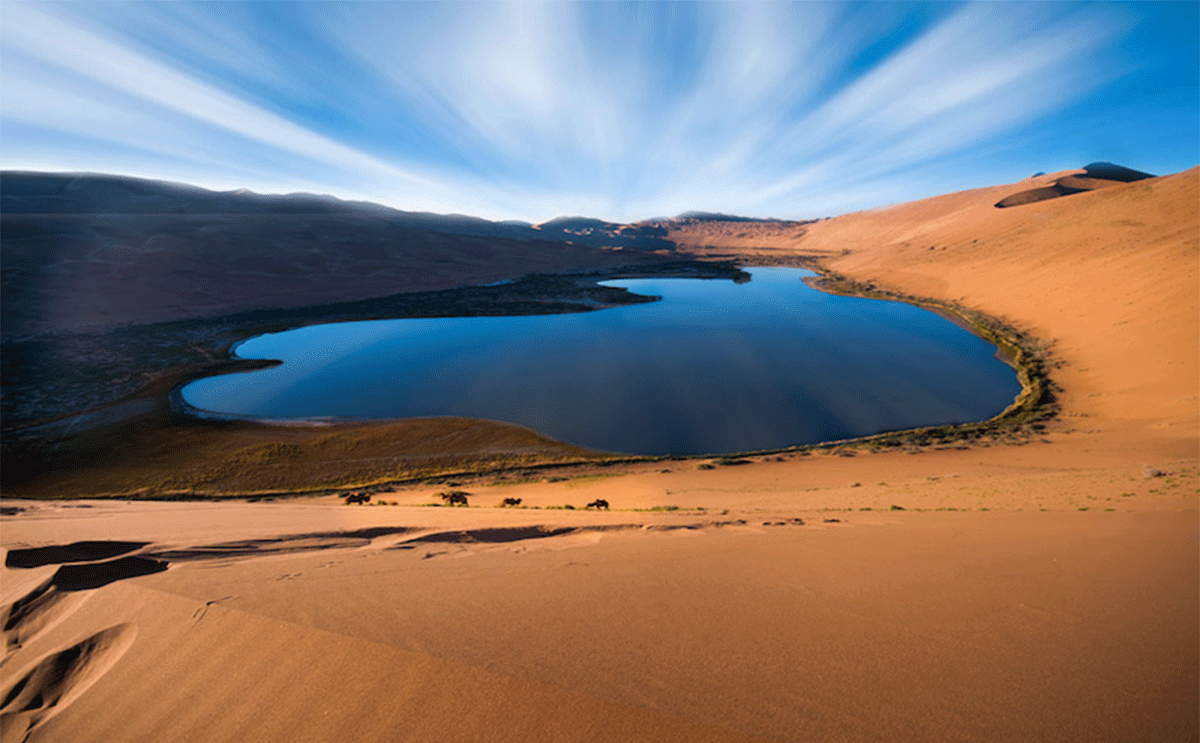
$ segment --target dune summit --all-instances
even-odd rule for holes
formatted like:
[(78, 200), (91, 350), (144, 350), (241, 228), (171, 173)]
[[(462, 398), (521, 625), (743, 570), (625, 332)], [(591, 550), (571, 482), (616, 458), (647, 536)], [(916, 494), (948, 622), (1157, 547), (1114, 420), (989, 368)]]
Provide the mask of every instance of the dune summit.
[(1127, 183), (1154, 177), (1149, 174), (1105, 162), (1099, 162), (1084, 166), (1082, 175), (1067, 175), (1057, 178), (1051, 185), (1020, 192), (1000, 200), (994, 205), (999, 208), (1006, 208), (1098, 189), (1122, 183)]
[[(4, 500), (3, 505), (5, 655), (0, 674), (4, 740), (206, 741), (458, 740), (798, 741), (1195, 740), (1200, 731), (1200, 559), (1196, 551), (1200, 490), (1200, 168), (998, 210), (997, 200), (1088, 171), (1063, 173), (804, 224), (693, 219), (666, 224), (674, 257), (764, 264), (815, 261), (840, 285), (950, 303), (1002, 319), (1044, 345), (1058, 416), (1029, 423), (1013, 440), (986, 436), (884, 449), (865, 445), (730, 459), (655, 461), (499, 469), (369, 490), (369, 505), (348, 505), (341, 493), (302, 499), (204, 502)], [(478, 432), (462, 422), (439, 441), (479, 444)], [(462, 493), (468, 507), (435, 507), (447, 492)], [(334, 434), (322, 446), (341, 452)]]

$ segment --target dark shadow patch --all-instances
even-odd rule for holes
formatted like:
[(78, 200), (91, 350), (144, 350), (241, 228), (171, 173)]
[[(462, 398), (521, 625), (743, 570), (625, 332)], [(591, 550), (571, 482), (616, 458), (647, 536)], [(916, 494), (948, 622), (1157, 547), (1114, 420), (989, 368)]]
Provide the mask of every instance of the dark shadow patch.
[(103, 562), (62, 565), (51, 579), (51, 584), (63, 591), (71, 591), (95, 589), (116, 581), (152, 574), (165, 571), (169, 565), (167, 561), (134, 556)]
[(366, 546), (372, 539), (417, 531), (412, 527), (381, 526), (364, 528), (350, 531), (309, 533), (262, 539), (241, 540), (186, 548), (182, 549), (146, 553), (150, 556), (175, 561), (233, 558), (288, 553), (317, 551), (340, 548), (346, 549)]
[(1083, 169), (1090, 177), (1125, 182), (1131, 182), (1156, 177), (1150, 174), (1121, 166), (1108, 162), (1096, 162), (1084, 166)]
[(994, 204), (998, 208), (1007, 208), (1056, 198), (1077, 192), (1056, 185), (1028, 190), (1007, 197)]
[(412, 539), (409, 543), (502, 543), (559, 536), (578, 531), (575, 527), (548, 528), (535, 525), (536, 526), (492, 528), (433, 533)]
[(25, 549), (10, 550), (5, 559), (5, 566), (12, 568), (33, 568), (51, 564), (74, 563), (108, 559), (131, 552), (146, 546), (148, 542), (102, 541), (82, 541), (69, 544)]
[(51, 580), (47, 579), (22, 597), (4, 609), (3, 618), (3, 629), (6, 647), (5, 652), (6, 656), (22, 646), (29, 639), (35, 635), (61, 613), (64, 594), (56, 589)]
[(26, 740), (33, 732), (107, 672), (132, 643), (136, 635), (136, 628), (131, 624), (122, 624), (102, 631), (73, 645), (43, 658), (4, 692), (0, 713), (0, 727), (4, 727), (6, 740)]
[(4, 630), (9, 631), (19, 626), (27, 617), (36, 612), (39, 605), (46, 605), (48, 596), (54, 596), (54, 588), (51, 581), (47, 580), (36, 587), (8, 607), (4, 623)]
[(267, 539), (245, 540), (150, 553), (155, 557), (173, 561), (203, 560), (260, 556), (289, 553), (317, 551), (331, 549), (361, 547), (368, 543), (365, 539), (342, 538), (327, 538), (321, 541), (296, 537), (287, 539)]
[(552, 528), (540, 525), (489, 528), (440, 532), (422, 535), (390, 549), (411, 549), (414, 544), (446, 543), (473, 544), (506, 543), (527, 540), (555, 537), (578, 533), (627, 530), (640, 527), (635, 524), (612, 524), (581, 527), (562, 527)]
[(998, 208), (1005, 208), (1027, 204), (1093, 190), (1120, 183), (1126, 183), (1156, 177), (1143, 172), (1106, 162), (1096, 162), (1083, 167), (1086, 176), (1067, 176), (1057, 179), (1053, 185), (1012, 194), (993, 205)]
[(395, 526), (381, 526), (379, 527), (369, 527), (350, 531), (332, 532), (324, 532), (301, 535), (293, 538), (300, 539), (344, 538), (369, 540), (384, 536), (390, 536), (415, 531), (415, 527)]

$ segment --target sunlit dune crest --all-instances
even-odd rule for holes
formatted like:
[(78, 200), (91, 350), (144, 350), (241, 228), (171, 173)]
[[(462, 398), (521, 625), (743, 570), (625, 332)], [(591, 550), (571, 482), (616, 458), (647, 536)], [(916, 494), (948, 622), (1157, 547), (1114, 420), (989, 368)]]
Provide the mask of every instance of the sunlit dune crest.
[(1005, 198), (996, 203), (997, 208), (1005, 208), (1083, 192), (1153, 177), (1151, 175), (1108, 163), (1096, 163), (1083, 167), (1083, 175), (1067, 175), (1057, 179), (1051, 185), (1021, 192)]

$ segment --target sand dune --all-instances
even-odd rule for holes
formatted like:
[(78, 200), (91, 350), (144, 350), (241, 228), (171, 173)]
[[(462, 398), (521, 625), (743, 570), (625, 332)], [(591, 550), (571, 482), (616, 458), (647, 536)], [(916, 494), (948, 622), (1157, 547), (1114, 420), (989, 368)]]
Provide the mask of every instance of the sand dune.
[[(111, 534), (136, 532), (156, 539), (134, 557), (172, 560), (166, 572), (115, 582), (90, 594), (55, 626), (45, 617), (69, 608), (52, 602), (35, 623), (29, 612), (9, 615), (23, 642), (5, 660), (5, 735), (17, 741), (28, 727), (34, 740), (445, 740), (1083, 740), (1102, 728), (1115, 740), (1177, 740), (1189, 732), (1194, 676), (1194, 514), (888, 513), (735, 512), (721, 517), (694, 514), (578, 513), (468, 509), (349, 508), (330, 504), (164, 504), (142, 506), (96, 503), (91, 514), (44, 512), (39, 526), (65, 537), (94, 531), (99, 518)], [(181, 521), (243, 523), (226, 545), (178, 542)], [(39, 586), (26, 595), (78, 598), (85, 591)], [(286, 537), (340, 521), (353, 529), (300, 538)]]
[(1083, 175), (1068, 175), (1058, 178), (1050, 185), (1024, 191), (1005, 197), (994, 205), (999, 208), (1006, 208), (1060, 197), (1154, 177), (1142, 172), (1107, 163), (1094, 163), (1083, 168)]
[(124, 325), (210, 317), (253, 309), (298, 307), (492, 282), (532, 273), (633, 264), (658, 258), (649, 251), (669, 247), (656, 227), (598, 223), (583, 230), (569, 222), (541, 229), (462, 216), (404, 212), (379, 205), (311, 194), (265, 195), (243, 191), (216, 192), (190, 185), (111, 175), (4, 171), (0, 189), (4, 227), (3, 338), (41, 333), (100, 332)]
[[(956, 302), (999, 316), (1051, 344), (1062, 412), (1022, 446), (979, 444), (894, 452), (787, 454), (702, 471), (691, 460), (462, 480), (470, 508), (431, 507), (444, 485), (413, 486), (373, 495), (373, 506), (346, 506), (336, 496), (260, 503), (3, 502), (5, 656), (0, 668), (3, 740), (208, 741), (402, 740), (425, 741), (750, 741), (1186, 741), (1200, 735), (1200, 596), (1197, 545), (1200, 171), (1194, 170), (998, 210), (998, 199), (1080, 173), (1063, 173), (802, 225), (699, 221), (677, 224), (670, 236), (690, 251), (773, 260), (820, 254), (833, 271), (916, 295)], [(611, 502), (610, 511), (582, 510), (597, 497)], [(521, 498), (521, 508), (498, 508), (505, 498)]]
[[(1051, 431), (1089, 430), (1084, 448), (1112, 445), (1113, 453), (1137, 451), (1146, 456), (1192, 457), (1196, 454), (1200, 319), (1200, 233), (1200, 169), (1121, 185), (1014, 209), (991, 208), (999, 195), (1011, 192), (1015, 186), (985, 188), (874, 211), (852, 214), (810, 225), (804, 235), (770, 242), (762, 257), (777, 257), (781, 251), (827, 255), (826, 266), (845, 274), (919, 296), (955, 301), (1006, 320), (1050, 344), (1061, 366), (1054, 374), (1063, 391), (1064, 414)], [(686, 245), (726, 247), (700, 225), (671, 236)], [(757, 252), (735, 244), (728, 247), (753, 257)], [(1054, 180), (1067, 174), (1051, 174), (1032, 181)]]

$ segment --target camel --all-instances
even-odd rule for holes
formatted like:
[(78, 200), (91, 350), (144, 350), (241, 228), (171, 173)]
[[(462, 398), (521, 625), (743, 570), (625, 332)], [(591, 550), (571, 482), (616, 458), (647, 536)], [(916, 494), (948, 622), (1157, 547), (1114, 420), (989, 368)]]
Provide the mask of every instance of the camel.
[(522, 498), (517, 498), (507, 497), (502, 501), (501, 507), (518, 506), (522, 503)]
[(597, 499), (590, 503), (585, 508), (590, 509), (594, 508), (598, 510), (600, 509), (609, 510), (609, 504), (607, 500), (601, 499)]
[(450, 506), (461, 505), (465, 507), (469, 506), (467, 497), (470, 494), (464, 491), (447, 491), (439, 494), (443, 501)]
[(360, 492), (352, 492), (344, 496), (344, 500), (347, 505), (352, 504), (357, 504), (361, 505), (370, 501), (372, 497), (370, 493)]

